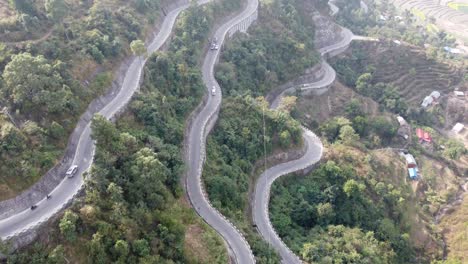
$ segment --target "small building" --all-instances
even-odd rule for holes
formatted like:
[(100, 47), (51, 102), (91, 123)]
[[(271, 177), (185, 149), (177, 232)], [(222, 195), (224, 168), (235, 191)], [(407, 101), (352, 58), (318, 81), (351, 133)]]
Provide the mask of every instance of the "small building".
[(464, 52), (461, 49), (448, 47), (447, 46), (443, 49), (449, 53), (454, 54), (461, 54)]
[(400, 126), (404, 126), (408, 125), (406, 121), (403, 117), (399, 116), (397, 116), (397, 121), (399, 122)]
[(416, 130), (416, 134), (420, 142), (421, 143), (425, 142), (430, 143), (432, 143), (432, 139), (431, 135), (427, 132), (421, 129), (422, 128), (417, 128)]
[(401, 41), (397, 40), (393, 40), (393, 44), (394, 43), (398, 45), (401, 45)]
[(435, 100), (439, 99), (441, 95), (440, 92), (436, 91), (434, 91), (429, 95)]
[(430, 95), (425, 97), (421, 105), (424, 108), (426, 108), (431, 105), (437, 102), (437, 101), (441, 96), (440, 92), (436, 91), (433, 91)]
[(456, 123), (454, 127), (453, 126), (452, 131), (458, 134), (462, 131), (463, 131), (464, 127), (465, 126), (461, 123)]
[(434, 101), (433, 97), (429, 96), (426, 96), (423, 101), (421, 105), (424, 109), (425, 108), (429, 106), (432, 105), (432, 104)]
[(465, 95), (465, 93), (461, 91), (454, 91), (455, 96), (460, 97), (464, 97)]

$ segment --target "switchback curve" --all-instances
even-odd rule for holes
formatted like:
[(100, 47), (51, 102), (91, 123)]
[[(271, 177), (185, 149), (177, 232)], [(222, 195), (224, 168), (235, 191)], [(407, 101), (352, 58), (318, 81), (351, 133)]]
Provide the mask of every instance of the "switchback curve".
[[(303, 263), (298, 256), (293, 253), (281, 239), (272, 225), (269, 216), (269, 203), (271, 187), (274, 181), (280, 177), (295, 172), (307, 169), (313, 166), (321, 159), (323, 152), (323, 146), (319, 138), (311, 131), (302, 126), (304, 143), (306, 148), (305, 154), (299, 159), (280, 164), (270, 168), (262, 173), (255, 184), (254, 197), (252, 201), (252, 213), (253, 221), (262, 237), (277, 250), (281, 257), (283, 263), (290, 264), (301, 264)], [(321, 63), (323, 74), (322, 78), (315, 82), (302, 85), (299, 87), (303, 91), (326, 88), (332, 84), (336, 77), (336, 73), (332, 67), (326, 62), (325, 57), (334, 56), (347, 49), (354, 37), (351, 31), (343, 27), (341, 31), (342, 38), (337, 42), (318, 50), (322, 58)], [(296, 90), (296, 86), (286, 89), (276, 98), (272, 101), (271, 108), (276, 109), (279, 105), (282, 96), (286, 93)], [(340, 9), (333, 4), (329, 2), (331, 12), (334, 16)]]
[[(186, 162), (188, 169), (185, 180), (186, 191), (192, 205), (198, 214), (223, 237), (229, 247), (230, 252), (237, 264), (248, 264), (255, 263), (255, 258), (248, 243), (240, 231), (226, 218), (213, 207), (209, 201), (208, 197), (204, 190), (201, 178), (204, 162), (206, 158), (206, 139), (213, 125), (216, 121), (222, 100), (222, 95), (220, 87), (214, 76), (214, 66), (219, 59), (220, 50), (209, 50), (206, 56), (202, 68), (203, 80), (207, 89), (207, 100), (200, 112), (194, 117), (186, 137)], [(247, 5), (243, 11), (232, 19), (218, 28), (213, 37), (217, 39), (221, 48), (226, 36), (230, 36), (237, 31), (243, 31), (247, 29), (253, 21), (257, 19), (258, 11), (258, 0), (248, 0)], [(213, 86), (216, 91), (212, 94)]]

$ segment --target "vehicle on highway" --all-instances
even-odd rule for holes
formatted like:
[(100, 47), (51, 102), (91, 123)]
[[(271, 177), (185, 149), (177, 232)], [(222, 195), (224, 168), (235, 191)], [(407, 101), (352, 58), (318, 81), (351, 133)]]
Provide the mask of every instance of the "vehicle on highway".
[(211, 92), (213, 96), (216, 94), (216, 88), (217, 87), (213, 86)]
[(217, 39), (216, 37), (214, 38), (213, 39), (211, 43), (210, 49), (213, 50), (218, 50), (219, 48), (219, 47), (217, 43)]
[(66, 177), (70, 178), (74, 177), (74, 176), (76, 173), (78, 169), (78, 166), (77, 165), (73, 165), (67, 170), (66, 175)]
[(37, 208), (37, 205), (32, 205), (31, 208), (31, 210), (33, 210)]
[(51, 198), (51, 195), (49, 194), (47, 194), (46, 197), (47, 200)]

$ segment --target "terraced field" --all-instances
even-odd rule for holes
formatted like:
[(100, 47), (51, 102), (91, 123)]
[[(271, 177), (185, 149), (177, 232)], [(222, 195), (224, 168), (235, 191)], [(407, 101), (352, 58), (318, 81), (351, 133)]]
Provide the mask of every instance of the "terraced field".
[(420, 17), (421, 13), (426, 19), (431, 17), (436, 19), (436, 24), (442, 28), (455, 35), (461, 38), (465, 41), (468, 40), (468, 14), (463, 12), (459, 10), (456, 10), (445, 5), (446, 3), (437, 3), (436, 1), (418, 0), (390, 0), (398, 9), (403, 10), (409, 10), (414, 14)]
[(440, 5), (432, 1), (416, 0), (393, 0), (396, 6), (405, 9), (413, 10), (417, 12), (423, 12), (426, 16), (430, 17), (431, 16), (437, 19), (443, 19), (449, 21), (453, 23), (458, 23), (462, 24), (467, 25), (468, 21), (468, 15), (453, 9), (449, 7), (444, 5)]
[(449, 2), (447, 6), (451, 8), (468, 14), (468, 3), (463, 3), (453, 2)]
[(362, 65), (374, 65), (375, 69), (373, 82), (376, 83), (380, 82), (393, 84), (397, 89), (399, 93), (410, 106), (416, 107), (420, 105), (424, 97), (430, 94), (432, 91), (437, 90), (443, 95), (454, 90), (455, 86), (462, 81), (463, 73), (461, 69), (449, 64), (438, 62), (426, 57), (426, 55), (422, 49), (416, 47), (403, 45), (397, 46), (392, 44), (378, 43), (356, 43), (352, 46), (354, 50), (360, 50), (357, 52), (371, 54), (371, 56), (364, 56)]

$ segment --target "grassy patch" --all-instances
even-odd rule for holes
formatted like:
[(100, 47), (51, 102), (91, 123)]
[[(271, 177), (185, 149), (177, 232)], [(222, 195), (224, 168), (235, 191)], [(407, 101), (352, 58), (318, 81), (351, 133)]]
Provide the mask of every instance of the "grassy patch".
[(411, 9), (411, 12), (416, 16), (423, 21), (427, 20), (426, 19), (426, 15), (421, 11), (415, 8)]
[(440, 31), (438, 27), (434, 24), (431, 23), (426, 26), (428, 32), (433, 33), (438, 33)]
[(450, 2), (449, 4), (448, 2), (448, 7), (468, 14), (468, 3), (462, 3), (454, 2)]
[(467, 252), (468, 244), (468, 223), (467, 219), (468, 211), (468, 196), (466, 195), (461, 205), (452, 213), (443, 218), (440, 225), (444, 230), (447, 245), (448, 249), (448, 260), (454, 261), (459, 261), (459, 263), (468, 263), (468, 256)]

